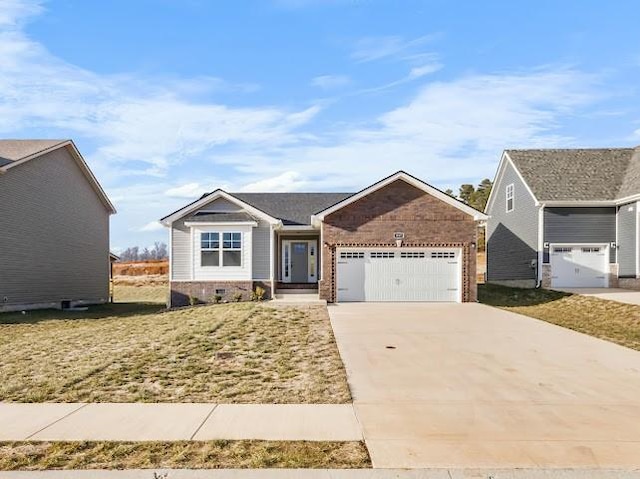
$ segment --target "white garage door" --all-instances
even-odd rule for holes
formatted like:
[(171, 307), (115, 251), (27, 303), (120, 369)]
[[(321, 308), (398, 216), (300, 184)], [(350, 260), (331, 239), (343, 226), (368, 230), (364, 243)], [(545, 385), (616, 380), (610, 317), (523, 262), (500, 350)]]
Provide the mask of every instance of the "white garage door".
[(349, 249), (337, 249), (337, 302), (362, 301), (404, 301), (461, 302), (461, 249), (426, 249), (400, 248), (378, 249)]
[(608, 248), (603, 245), (552, 245), (550, 254), (551, 272), (551, 287), (573, 287), (578, 288), (601, 287), (607, 287), (607, 278), (605, 272), (608, 266)]

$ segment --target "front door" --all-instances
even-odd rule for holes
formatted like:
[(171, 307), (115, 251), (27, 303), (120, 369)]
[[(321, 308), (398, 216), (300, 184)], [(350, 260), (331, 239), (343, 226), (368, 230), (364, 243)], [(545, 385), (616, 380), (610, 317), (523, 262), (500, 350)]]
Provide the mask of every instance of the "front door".
[(308, 251), (308, 242), (299, 242), (291, 241), (291, 281), (294, 283), (304, 283), (308, 282), (308, 260), (309, 256)]

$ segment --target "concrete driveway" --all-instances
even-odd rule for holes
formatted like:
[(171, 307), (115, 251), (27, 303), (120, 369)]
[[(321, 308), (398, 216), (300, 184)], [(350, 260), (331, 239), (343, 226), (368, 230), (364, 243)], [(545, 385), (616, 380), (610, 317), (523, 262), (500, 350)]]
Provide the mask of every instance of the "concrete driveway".
[(640, 353), (543, 322), (478, 304), (352, 303), (328, 307), (339, 349), (345, 364), (357, 414), (375, 467), (392, 468), (441, 467), (465, 468), (528, 467), (640, 468)]
[(560, 291), (588, 296), (630, 304), (636, 305), (640, 305), (640, 291), (617, 288), (555, 288)]

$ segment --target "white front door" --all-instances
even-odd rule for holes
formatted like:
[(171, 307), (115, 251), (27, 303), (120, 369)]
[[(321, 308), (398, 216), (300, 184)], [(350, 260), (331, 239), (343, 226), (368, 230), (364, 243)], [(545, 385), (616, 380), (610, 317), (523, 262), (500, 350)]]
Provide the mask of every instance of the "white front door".
[(608, 287), (607, 272), (609, 261), (609, 253), (607, 245), (551, 245), (550, 257), (551, 271), (551, 287), (560, 287), (587, 288), (594, 287)]
[(337, 249), (337, 302), (362, 301), (392, 301), (461, 302), (461, 250), (457, 248), (448, 249), (380, 248), (360, 248)]

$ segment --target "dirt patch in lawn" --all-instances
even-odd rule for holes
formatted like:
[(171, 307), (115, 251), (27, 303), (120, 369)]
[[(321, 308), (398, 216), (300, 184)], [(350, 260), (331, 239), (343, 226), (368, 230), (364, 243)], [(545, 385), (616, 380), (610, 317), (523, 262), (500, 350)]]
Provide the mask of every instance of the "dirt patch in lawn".
[(115, 304), (92, 308), (87, 312), (40, 311), (23, 314), (0, 313), (0, 400), (26, 402), (205, 402), (232, 403), (344, 403), (350, 401), (350, 395), (325, 306), (276, 308), (256, 303), (236, 303), (163, 311), (156, 305)]
[(24, 442), (0, 443), (0, 470), (91, 469), (143, 469), (188, 468), (192, 469), (243, 468), (363, 468), (372, 467), (369, 456), (363, 442), (349, 442), (221, 441), (199, 442)]
[(524, 289), (512, 288), (494, 285), (483, 285), (479, 287), (478, 294), (480, 302), (542, 320), (634, 349), (640, 350), (640, 306), (627, 304), (591, 297), (547, 290)]

